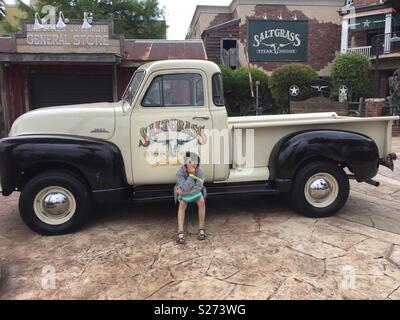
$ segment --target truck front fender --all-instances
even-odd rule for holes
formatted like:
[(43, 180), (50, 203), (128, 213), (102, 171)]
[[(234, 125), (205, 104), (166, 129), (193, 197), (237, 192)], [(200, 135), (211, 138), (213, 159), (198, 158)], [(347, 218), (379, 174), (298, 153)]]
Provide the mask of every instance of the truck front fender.
[(270, 155), (269, 163), (270, 177), (270, 181), (275, 181), (278, 187), (282, 191), (286, 192), (290, 190), (291, 183), (299, 169), (312, 159), (318, 158), (336, 162), (349, 168), (358, 182), (363, 182), (372, 178), (377, 174), (380, 161), (378, 148), (375, 142), (371, 138), (357, 133), (335, 130), (315, 130), (294, 133), (284, 137), (275, 145)]
[(102, 140), (90, 138), (72, 136), (56, 135), (27, 135), (7, 138), (0, 140), (0, 174), (3, 195), (8, 195), (15, 190), (21, 190), (26, 182), (33, 176), (40, 172), (55, 169), (69, 169), (82, 176), (93, 192), (107, 190), (111, 190), (121, 188), (127, 186), (123, 159), (120, 151), (117, 146), (109, 142)]

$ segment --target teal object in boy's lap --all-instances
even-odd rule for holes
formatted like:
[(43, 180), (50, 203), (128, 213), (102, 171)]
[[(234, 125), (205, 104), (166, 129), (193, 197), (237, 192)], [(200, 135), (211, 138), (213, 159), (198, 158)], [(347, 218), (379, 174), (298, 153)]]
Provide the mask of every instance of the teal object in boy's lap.
[(192, 203), (197, 201), (202, 197), (202, 193), (200, 192), (197, 193), (193, 195), (181, 196), (181, 198), (184, 202), (188, 203)]

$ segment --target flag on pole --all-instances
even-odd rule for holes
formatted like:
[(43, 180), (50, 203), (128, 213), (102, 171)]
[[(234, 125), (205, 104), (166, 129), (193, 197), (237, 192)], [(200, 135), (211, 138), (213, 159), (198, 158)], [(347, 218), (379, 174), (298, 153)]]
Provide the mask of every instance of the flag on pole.
[(244, 47), (244, 51), (247, 63), (249, 76), (249, 84), (252, 98), (254, 98), (254, 92), (253, 81), (251, 73), (251, 67), (248, 54), (247, 47), (247, 42), (245, 42)]

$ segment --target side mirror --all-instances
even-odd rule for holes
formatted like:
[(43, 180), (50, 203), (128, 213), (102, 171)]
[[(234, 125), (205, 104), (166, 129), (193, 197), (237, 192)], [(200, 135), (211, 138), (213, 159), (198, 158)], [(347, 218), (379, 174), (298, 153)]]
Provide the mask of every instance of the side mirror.
[(122, 109), (125, 114), (127, 112), (131, 109), (131, 105), (125, 100), (123, 100), (122, 105)]

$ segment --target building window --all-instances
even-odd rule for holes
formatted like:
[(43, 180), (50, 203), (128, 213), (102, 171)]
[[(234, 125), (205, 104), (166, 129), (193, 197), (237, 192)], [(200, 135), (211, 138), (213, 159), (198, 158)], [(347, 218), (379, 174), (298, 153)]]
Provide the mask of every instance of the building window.
[(221, 58), (222, 64), (229, 65), (232, 69), (236, 69), (238, 66), (238, 48), (237, 43), (239, 42), (235, 39), (222, 39), (221, 42)]
[(171, 107), (204, 106), (204, 93), (203, 80), (201, 75), (188, 73), (189, 74), (171, 74), (158, 76), (154, 78), (142, 102), (143, 107)]
[(352, 6), (354, 2), (353, 0), (346, 0), (346, 6)]

